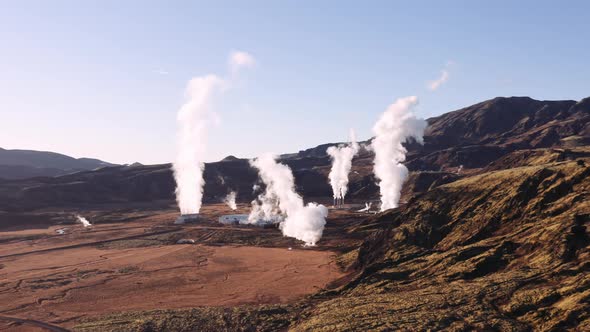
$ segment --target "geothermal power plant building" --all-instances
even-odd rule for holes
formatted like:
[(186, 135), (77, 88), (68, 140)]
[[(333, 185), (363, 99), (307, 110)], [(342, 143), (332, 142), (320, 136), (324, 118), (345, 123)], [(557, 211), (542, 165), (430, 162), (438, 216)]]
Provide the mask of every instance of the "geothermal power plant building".
[(248, 215), (246, 214), (235, 214), (231, 215), (224, 215), (220, 217), (219, 218), (219, 222), (223, 224), (243, 224), (248, 222)]
[(199, 214), (183, 214), (185, 215), (181, 215), (175, 220), (174, 224), (183, 224), (189, 222), (197, 222), (199, 219)]

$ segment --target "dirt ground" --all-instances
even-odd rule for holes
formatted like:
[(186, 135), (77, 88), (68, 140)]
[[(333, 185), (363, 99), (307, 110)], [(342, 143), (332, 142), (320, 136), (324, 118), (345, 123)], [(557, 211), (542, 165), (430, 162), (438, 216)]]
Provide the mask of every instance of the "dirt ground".
[[(69, 328), (75, 325), (80, 319), (125, 311), (195, 307), (200, 306), (231, 306), (245, 304), (263, 304), (286, 303), (316, 292), (345, 274), (335, 264), (333, 252), (324, 248), (305, 248), (289, 239), (283, 238), (278, 229), (265, 229), (254, 227), (224, 226), (215, 222), (217, 216), (225, 211), (217, 205), (203, 209), (210, 222), (180, 226), (171, 224), (178, 214), (174, 211), (157, 211), (142, 215), (135, 212), (108, 213), (88, 212), (88, 219), (95, 223), (90, 229), (75, 223), (0, 229), (0, 330), (35, 330)], [(180, 237), (196, 239), (196, 244), (175, 244)], [(60, 235), (56, 230), (65, 228), (66, 234)], [(249, 245), (252, 241), (261, 245)]]

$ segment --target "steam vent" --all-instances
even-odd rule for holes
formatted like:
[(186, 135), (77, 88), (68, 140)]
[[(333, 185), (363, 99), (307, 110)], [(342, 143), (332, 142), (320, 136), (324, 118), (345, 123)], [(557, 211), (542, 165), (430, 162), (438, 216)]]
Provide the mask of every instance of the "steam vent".
[(442, 1), (364, 1), (325, 3), (319, 11), (315, 1), (252, 4), (143, 1), (138, 6), (115, 0), (92, 9), (81, 0), (57, 7), (54, 1), (0, 1), (0, 55), (0, 100), (0, 332), (20, 331), (83, 332), (276, 332), (484, 331), (505, 332), (590, 332), (590, 1), (505, 1), (499, 6), (473, 0), (456, 10)]

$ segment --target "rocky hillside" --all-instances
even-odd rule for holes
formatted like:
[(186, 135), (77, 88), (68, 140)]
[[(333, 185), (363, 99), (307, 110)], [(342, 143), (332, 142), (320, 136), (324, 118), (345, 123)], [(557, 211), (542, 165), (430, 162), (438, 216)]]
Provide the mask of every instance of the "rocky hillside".
[[(409, 202), (401, 208), (374, 215), (356, 218), (348, 224), (346, 232), (364, 240), (360, 246), (344, 247), (336, 261), (351, 274), (331, 288), (290, 305), (247, 305), (236, 307), (203, 307), (179, 310), (157, 310), (145, 312), (129, 312), (88, 320), (77, 326), (76, 330), (89, 331), (329, 331), (590, 331), (590, 148), (582, 146), (564, 154), (564, 150), (549, 148), (513, 152), (485, 170), (471, 174), (447, 174), (443, 182), (420, 187), (419, 193), (410, 194)], [(431, 173), (415, 173), (416, 183), (430, 182)], [(500, 167), (514, 161), (512, 168)]]
[[(334, 287), (294, 304), (227, 308), (195, 308), (190, 310), (126, 313), (96, 320), (78, 326), (79, 330), (95, 331), (127, 329), (140, 331), (157, 330), (224, 330), (363, 331), (418, 331), (437, 330), (460, 331), (590, 331), (590, 146), (587, 142), (590, 111), (588, 100), (577, 102), (543, 102), (525, 98), (498, 98), (429, 120), (430, 126), (424, 147), (409, 144), (410, 156), (408, 163), (413, 171), (404, 188), (404, 206), (375, 215), (366, 215), (346, 223), (346, 234), (354, 234), (361, 246), (343, 246), (336, 261), (350, 273), (348, 277), (337, 282)], [(300, 191), (329, 195), (317, 182), (329, 171), (328, 159), (318, 149), (282, 157), (295, 171)], [(374, 197), (376, 188), (371, 175), (371, 154), (365, 151), (354, 163), (350, 193), (359, 198)], [(230, 174), (226, 164), (207, 166), (207, 178)], [(248, 186), (257, 176), (248, 172), (240, 185)]]
[[(540, 153), (545, 154), (546, 148), (550, 148), (559, 160), (573, 160), (587, 153), (575, 148), (590, 145), (590, 98), (579, 101), (540, 101), (525, 97), (496, 98), (430, 119), (423, 146), (415, 143), (408, 144), (407, 166), (413, 173), (404, 190), (403, 200), (407, 200), (411, 195), (453, 180), (466, 174), (471, 175), (494, 169), (509, 168), (522, 163), (519, 158)], [(0, 182), (0, 210), (24, 210), (52, 206), (162, 200), (174, 201), (174, 183), (169, 164), (144, 166), (112, 166), (93, 171), (84, 171), (69, 175)], [(257, 180), (257, 174), (249, 166), (246, 159), (228, 158), (218, 162), (207, 164), (205, 170), (205, 202), (218, 202), (230, 191), (238, 191), (238, 201), (249, 202), (254, 195), (252, 188)], [(330, 168), (330, 160), (325, 151), (330, 143), (306, 150), (281, 156), (281, 161), (292, 167), (296, 180), (297, 190), (305, 197), (330, 199), (331, 191), (327, 178)], [(365, 150), (354, 160), (348, 199), (363, 200), (376, 199), (379, 193), (372, 174), (372, 154)]]
[(355, 279), (337, 291), (326, 295), (326, 300), (307, 309), (294, 330), (320, 330), (328, 328), (339, 330), (439, 330), (468, 331), (477, 330), (528, 331), (532, 330), (557, 331), (568, 329), (590, 330), (590, 255), (588, 229), (590, 225), (590, 157), (569, 161), (544, 163), (535, 156), (527, 161), (528, 166), (482, 173), (445, 184), (413, 197), (404, 209), (384, 213), (368, 220), (364, 226), (356, 230), (375, 228), (379, 229), (364, 242), (352, 267), (361, 271)]
[(73, 158), (62, 154), (51, 152), (28, 150), (9, 150), (0, 148), (0, 178), (7, 179), (21, 179), (42, 176), (56, 176), (84, 170), (93, 170), (102, 167), (114, 165), (97, 159), (87, 158)]

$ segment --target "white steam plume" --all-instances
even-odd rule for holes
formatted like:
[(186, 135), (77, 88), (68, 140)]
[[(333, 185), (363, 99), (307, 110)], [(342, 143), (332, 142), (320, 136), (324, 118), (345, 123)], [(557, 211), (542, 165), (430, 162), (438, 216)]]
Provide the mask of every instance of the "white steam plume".
[(448, 61), (444, 68), (441, 70), (441, 74), (440, 75), (437, 79), (427, 82), (427, 86), (429, 90), (433, 91), (437, 90), (437, 89), (448, 81), (450, 74), (450, 67), (455, 63), (452, 61)]
[(236, 193), (235, 191), (231, 191), (225, 198), (224, 201), (232, 210), (236, 210), (237, 209), (236, 198)]
[(354, 130), (350, 129), (350, 144), (343, 146), (342, 145), (337, 147), (332, 146), (327, 149), (327, 152), (330, 156), (332, 160), (332, 167), (329, 176), (330, 183), (332, 187), (335, 205), (339, 202), (342, 204), (348, 189), (349, 178), (348, 178), (352, 165), (352, 160), (359, 150), (359, 145), (356, 141)]
[(225, 178), (223, 176), (219, 175), (217, 177), (219, 181), (222, 185), (225, 185)]
[(438, 89), (442, 84), (446, 83), (449, 77), (449, 73), (448, 70), (444, 69), (441, 72), (441, 73), (440, 77), (435, 80), (428, 82), (428, 88), (432, 91), (434, 91)]
[[(204, 182), (203, 175), (207, 141), (207, 130), (209, 123), (216, 115), (211, 110), (211, 102), (215, 94), (225, 89), (230, 82), (215, 75), (208, 75), (192, 78), (188, 83), (186, 90), (187, 99), (185, 103), (179, 110), (177, 115), (178, 129), (177, 157), (173, 165), (174, 175), (177, 184), (176, 197), (181, 214), (197, 214), (201, 209)], [(230, 57), (230, 69), (233, 75), (239, 68), (250, 65), (254, 60), (252, 56), (244, 52), (234, 52)], [(236, 57), (236, 53), (241, 54)]]
[(85, 227), (88, 227), (93, 225), (85, 218), (79, 215), (76, 215), (76, 217), (81, 224)]
[(197, 77), (190, 80), (186, 91), (188, 100), (180, 109), (177, 116), (177, 120), (179, 128), (177, 157), (173, 166), (175, 179), (177, 184), (176, 197), (181, 214), (195, 214), (200, 211), (203, 192), (204, 180), (202, 175), (204, 168), (204, 160), (206, 152), (207, 129), (210, 116), (210, 105), (212, 96), (223, 87), (224, 81), (215, 75), (209, 75), (201, 77)]
[(254, 218), (266, 218), (266, 220), (282, 220), (279, 226), (284, 236), (292, 237), (302, 241), (311, 246), (315, 245), (322, 235), (328, 213), (327, 207), (314, 203), (304, 204), (302, 197), (295, 192), (294, 178), (291, 169), (287, 166), (276, 162), (275, 157), (270, 154), (265, 154), (251, 161), (251, 166), (257, 169), (261, 179), (266, 186), (265, 192), (258, 197), (262, 204), (261, 206), (257, 201), (253, 202), (253, 208), (250, 221), (254, 221)]
[(369, 212), (371, 208), (372, 202), (366, 202), (365, 205), (365, 207), (359, 210), (356, 211), (358, 212)]
[(253, 67), (256, 63), (256, 62), (253, 56), (245, 52), (239, 51), (235, 51), (231, 53), (229, 60), (229, 64), (230, 70), (232, 74), (236, 74), (241, 68), (246, 67)]
[(374, 172), (379, 182), (381, 201), (380, 211), (398, 207), (402, 186), (408, 175), (408, 170), (402, 163), (405, 159), (407, 151), (402, 144), (412, 137), (421, 144), (423, 143), (423, 134), (427, 124), (425, 120), (416, 118), (411, 109), (418, 103), (417, 97), (413, 96), (398, 99), (386, 109), (374, 126), (373, 130), (375, 137), (372, 143), (372, 148), (375, 153), (374, 166)]

